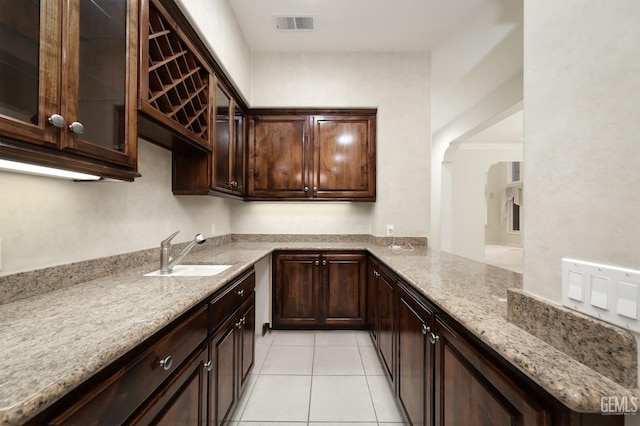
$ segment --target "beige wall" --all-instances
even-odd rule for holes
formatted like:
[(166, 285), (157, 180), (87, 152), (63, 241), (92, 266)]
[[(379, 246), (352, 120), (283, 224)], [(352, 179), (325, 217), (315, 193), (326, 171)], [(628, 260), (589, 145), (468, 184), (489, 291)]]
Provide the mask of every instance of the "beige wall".
[(640, 24), (640, 3), (636, 0), (620, 0), (613, 2), (593, 2), (538, 0), (525, 2), (524, 98), (525, 128), (524, 158), (526, 164), (524, 194), (527, 205), (524, 218), (527, 228), (524, 234), (524, 286), (526, 290), (557, 302), (561, 301), (561, 257), (568, 257), (640, 270), (640, 140), (640, 42)]
[(227, 0), (176, 0), (177, 4), (185, 14), (208, 47), (218, 63), (225, 70), (225, 74), (233, 81), (237, 88), (248, 101), (251, 89), (250, 84), (251, 52), (232, 10)]
[(363, 53), (324, 53), (312, 54), (290, 53), (256, 53), (253, 58), (251, 106), (259, 107), (377, 107), (377, 202), (365, 204), (320, 204), (310, 203), (301, 205), (237, 203), (232, 206), (233, 231), (239, 233), (252, 232), (259, 227), (263, 233), (277, 233), (285, 231), (296, 233), (371, 233), (384, 236), (387, 224), (394, 224), (397, 236), (427, 236), (429, 231), (430, 163), (430, 60), (427, 54)]
[(212, 223), (216, 225), (216, 234), (221, 235), (230, 233), (229, 201), (213, 197), (173, 196), (171, 189), (171, 153), (140, 139), (139, 144), (139, 172), (143, 175), (132, 183), (120, 182), (77, 182), (5, 172), (0, 172), (0, 192), (2, 201), (0, 211), (0, 238), (2, 242), (2, 275), (150, 248), (158, 247), (161, 240), (178, 229), (182, 232), (173, 241), (178, 242), (187, 241), (199, 232), (209, 237)]

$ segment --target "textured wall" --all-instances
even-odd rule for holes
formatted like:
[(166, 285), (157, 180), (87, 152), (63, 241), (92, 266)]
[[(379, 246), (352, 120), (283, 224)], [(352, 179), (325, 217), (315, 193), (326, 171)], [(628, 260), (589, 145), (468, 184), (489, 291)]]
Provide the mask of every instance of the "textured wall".
[(321, 206), (313, 203), (295, 206), (288, 204), (233, 204), (233, 231), (239, 233), (254, 232), (256, 221), (264, 233), (281, 233), (285, 222), (293, 233), (369, 233), (385, 236), (386, 224), (394, 224), (397, 236), (428, 236), (430, 184), (429, 170), (430, 156), (430, 57), (424, 54), (364, 53), (344, 54), (340, 53), (314, 54), (261, 53), (253, 55), (252, 106), (305, 107), (377, 107), (377, 202), (373, 204), (353, 205), (337, 204)]
[(230, 232), (229, 202), (219, 198), (187, 196), (173, 197), (171, 190), (171, 152), (141, 140), (139, 144), (139, 171), (143, 176), (132, 183), (91, 182), (85, 183), (5, 172), (0, 172), (0, 237), (2, 241), (2, 275), (155, 247), (167, 236), (178, 229), (182, 232), (173, 241), (178, 242), (190, 240), (198, 231), (210, 236), (211, 223), (216, 223), (216, 234), (223, 235)]
[(640, 222), (637, 215), (640, 210), (640, 101), (640, 24), (640, 3), (636, 0), (621, 0), (613, 2), (593, 2), (541, 0), (525, 2), (524, 98), (525, 126), (525, 179), (524, 194), (527, 205), (524, 218), (527, 228), (524, 234), (524, 287), (527, 291), (558, 302), (561, 298), (561, 257), (568, 257), (631, 268), (640, 269)]
[(239, 90), (248, 100), (250, 96), (250, 83), (251, 53), (233, 12), (227, 0), (175, 0), (192, 24), (200, 36), (208, 45), (211, 52)]

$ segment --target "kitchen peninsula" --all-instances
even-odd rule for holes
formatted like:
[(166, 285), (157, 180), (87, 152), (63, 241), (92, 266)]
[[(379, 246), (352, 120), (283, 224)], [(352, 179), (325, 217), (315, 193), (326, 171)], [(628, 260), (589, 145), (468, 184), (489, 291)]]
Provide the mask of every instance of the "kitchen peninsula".
[[(507, 320), (507, 288), (521, 288), (521, 278), (519, 274), (419, 246), (412, 250), (392, 250), (367, 236), (311, 238), (285, 238), (250, 236), (227, 236), (190, 254), (188, 264), (232, 264), (231, 268), (215, 277), (145, 277), (144, 274), (157, 269), (157, 264), (146, 259), (140, 264), (83, 283), (0, 305), (2, 347), (0, 354), (6, 363), (0, 375), (0, 424), (21, 424), (47, 410), (65, 395), (154, 334), (219, 290), (276, 250), (316, 250), (365, 251), (420, 298), (425, 298), (443, 317), (468, 333), (473, 342), (483, 346), (490, 355), (511, 370), (504, 373), (518, 383), (527, 382), (527, 387), (542, 396), (550, 413), (563, 410), (567, 413), (599, 413), (601, 396), (638, 397), (638, 391), (626, 389), (524, 331)], [(9, 277), (0, 278), (1, 287), (10, 286)], [(614, 422), (620, 416), (606, 418)], [(256, 300), (257, 305), (268, 301)]]

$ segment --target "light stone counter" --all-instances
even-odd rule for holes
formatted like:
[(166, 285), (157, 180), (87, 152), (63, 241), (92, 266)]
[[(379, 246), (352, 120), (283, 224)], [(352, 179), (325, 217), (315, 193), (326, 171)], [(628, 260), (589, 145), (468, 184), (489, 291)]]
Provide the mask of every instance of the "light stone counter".
[(361, 249), (369, 251), (440, 308), (458, 321), (569, 408), (579, 412), (599, 412), (601, 396), (640, 396), (637, 390), (627, 390), (507, 321), (507, 288), (520, 288), (522, 275), (459, 257), (422, 248), (398, 251), (366, 242), (232, 242), (224, 245), (194, 251), (185, 259), (190, 263), (233, 264), (232, 268), (215, 277), (143, 277), (144, 273), (158, 269), (157, 263), (132, 268), (101, 278), (9, 303), (0, 306), (0, 359), (4, 360), (0, 374), (0, 424), (20, 424), (28, 420), (195, 305), (229, 282), (275, 249)]

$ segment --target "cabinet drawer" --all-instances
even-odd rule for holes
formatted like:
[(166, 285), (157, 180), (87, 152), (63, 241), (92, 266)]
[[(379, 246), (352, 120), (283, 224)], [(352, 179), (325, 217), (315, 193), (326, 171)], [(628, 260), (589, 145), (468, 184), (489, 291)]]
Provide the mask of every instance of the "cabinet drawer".
[(204, 306), (179, 324), (171, 327), (170, 331), (132, 361), (118, 369), (106, 380), (68, 408), (48, 424), (54, 425), (91, 425), (100, 424), (107, 425), (123, 423), (154, 391), (162, 382), (170, 376), (205, 339), (207, 335), (207, 310)]
[(255, 287), (255, 272), (252, 270), (233, 283), (218, 296), (209, 304), (210, 316), (210, 330), (213, 331), (218, 328), (221, 324), (229, 315), (233, 314), (238, 307), (251, 295)]

